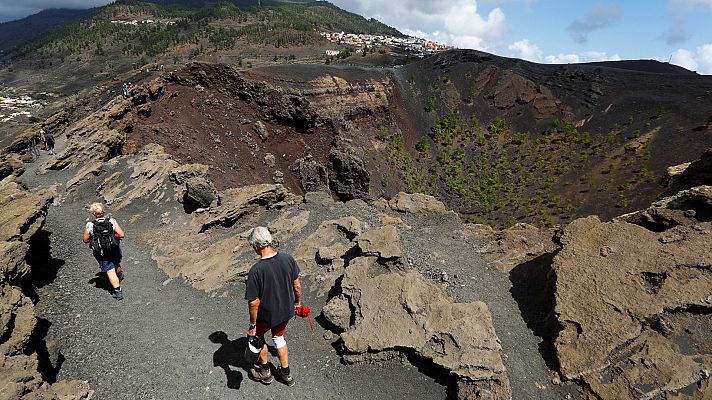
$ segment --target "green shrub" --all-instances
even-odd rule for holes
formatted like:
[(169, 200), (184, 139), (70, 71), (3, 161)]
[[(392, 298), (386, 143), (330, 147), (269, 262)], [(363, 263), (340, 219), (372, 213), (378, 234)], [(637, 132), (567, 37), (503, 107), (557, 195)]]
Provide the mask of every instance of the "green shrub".
[(418, 140), (415, 145), (416, 150), (422, 153), (428, 153), (430, 149), (430, 141), (428, 136), (426, 135), (422, 135)]

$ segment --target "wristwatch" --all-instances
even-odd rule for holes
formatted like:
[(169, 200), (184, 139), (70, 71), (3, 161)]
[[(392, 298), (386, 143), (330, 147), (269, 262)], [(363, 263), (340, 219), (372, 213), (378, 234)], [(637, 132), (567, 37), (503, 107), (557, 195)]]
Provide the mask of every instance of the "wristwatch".
[(251, 330), (256, 328), (256, 324), (254, 324), (250, 323), (249, 325), (249, 329)]

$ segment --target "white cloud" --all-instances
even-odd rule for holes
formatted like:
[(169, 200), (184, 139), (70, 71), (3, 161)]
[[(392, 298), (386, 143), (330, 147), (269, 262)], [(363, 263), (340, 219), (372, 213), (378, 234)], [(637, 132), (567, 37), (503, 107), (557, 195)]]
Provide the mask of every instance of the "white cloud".
[(578, 63), (594, 62), (605, 61), (620, 61), (621, 57), (617, 54), (609, 56), (606, 52), (591, 51), (585, 52), (564, 54), (545, 56), (545, 63), (555, 64)]
[(472, 48), (480, 50), (489, 50), (497, 46), (506, 31), (505, 16), (501, 8), (493, 8), (486, 16), (479, 13), (477, 0), (332, 0), (336, 5), (355, 12), (370, 18), (375, 18), (387, 24), (395, 27), (405, 34), (413, 34), (418, 31), (418, 36), (447, 43), (453, 44), (461, 48)]
[(513, 43), (508, 46), (508, 49), (513, 53), (514, 57), (534, 62), (541, 62), (543, 58), (543, 52), (536, 44), (530, 43), (528, 39), (524, 39)]
[(680, 66), (692, 71), (697, 71), (698, 73), (707, 75), (712, 74), (712, 44), (706, 44), (699, 47), (694, 51), (692, 51), (685, 49), (679, 49), (673, 53), (669, 63)]

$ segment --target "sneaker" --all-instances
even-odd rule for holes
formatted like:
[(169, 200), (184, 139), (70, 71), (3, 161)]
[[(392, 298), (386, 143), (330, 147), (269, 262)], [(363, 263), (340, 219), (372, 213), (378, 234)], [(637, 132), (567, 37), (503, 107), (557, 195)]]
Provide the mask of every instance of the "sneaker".
[(251, 379), (258, 381), (266, 385), (268, 385), (272, 383), (274, 379), (269, 368), (264, 370), (262, 369), (258, 370), (254, 367), (249, 370)]
[(114, 290), (111, 296), (117, 300), (122, 300), (124, 297), (122, 290)]
[(286, 375), (281, 367), (277, 369), (277, 371), (278, 379), (290, 387), (294, 385), (295, 383), (294, 379), (291, 373)]

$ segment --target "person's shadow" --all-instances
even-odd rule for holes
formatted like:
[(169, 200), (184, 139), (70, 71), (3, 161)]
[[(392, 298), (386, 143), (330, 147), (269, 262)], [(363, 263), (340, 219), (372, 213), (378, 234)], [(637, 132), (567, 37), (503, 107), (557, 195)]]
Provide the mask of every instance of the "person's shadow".
[(102, 272), (97, 272), (94, 277), (90, 279), (87, 283), (89, 284), (93, 284), (95, 288), (102, 289), (106, 291), (111, 293), (113, 289), (108, 281), (106, 273)]
[(237, 369), (241, 368), (245, 370), (248, 368), (244, 358), (244, 354), (247, 344), (247, 338), (243, 336), (235, 340), (229, 340), (227, 334), (221, 330), (210, 334), (209, 339), (214, 343), (222, 345), (213, 355), (213, 365), (220, 367), (224, 370), (227, 380), (227, 387), (231, 389), (240, 389), (243, 378), (242, 373)]

